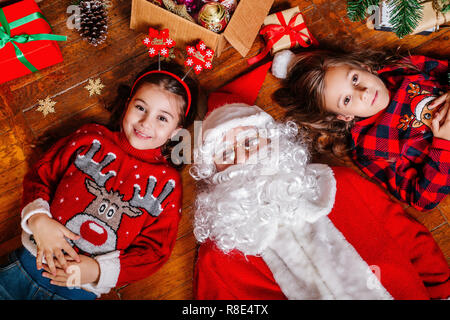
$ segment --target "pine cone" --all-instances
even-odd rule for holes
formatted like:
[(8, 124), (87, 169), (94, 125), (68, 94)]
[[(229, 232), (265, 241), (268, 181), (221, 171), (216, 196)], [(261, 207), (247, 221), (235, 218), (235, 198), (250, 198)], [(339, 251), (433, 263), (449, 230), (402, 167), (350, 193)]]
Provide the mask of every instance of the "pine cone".
[(80, 35), (83, 39), (88, 41), (92, 45), (96, 46), (102, 43), (106, 40), (107, 28), (107, 13), (105, 5), (102, 0), (85, 0), (80, 2), (79, 6), (80, 8), (80, 27), (79, 31)]

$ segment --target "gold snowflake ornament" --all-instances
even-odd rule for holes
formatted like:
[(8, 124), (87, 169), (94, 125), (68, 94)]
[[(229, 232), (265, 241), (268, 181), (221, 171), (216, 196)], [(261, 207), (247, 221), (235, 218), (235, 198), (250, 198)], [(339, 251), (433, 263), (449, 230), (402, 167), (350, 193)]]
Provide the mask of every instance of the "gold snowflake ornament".
[(52, 100), (51, 99), (51, 98), (47, 96), (44, 100), (39, 100), (38, 102), (39, 106), (37, 109), (37, 111), (42, 112), (44, 116), (44, 118), (47, 114), (51, 113), (55, 113), (54, 104), (55, 106), (56, 102)]
[(84, 87), (86, 89), (89, 91), (89, 95), (91, 96), (94, 94), (100, 95), (101, 94), (101, 90), (105, 87), (104, 86), (101, 82), (101, 80), (100, 78), (94, 79), (96, 80), (89, 79), (89, 84)]

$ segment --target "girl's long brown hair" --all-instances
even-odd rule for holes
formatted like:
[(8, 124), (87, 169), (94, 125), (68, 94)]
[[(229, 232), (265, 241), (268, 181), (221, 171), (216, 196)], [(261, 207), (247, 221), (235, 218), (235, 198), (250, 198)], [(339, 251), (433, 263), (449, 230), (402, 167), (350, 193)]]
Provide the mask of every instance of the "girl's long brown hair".
[(349, 53), (326, 50), (318, 50), (297, 54), (293, 65), (287, 77), (283, 82), (283, 86), (274, 92), (273, 97), (279, 104), (287, 109), (286, 117), (296, 122), (313, 152), (320, 153), (330, 153), (338, 158), (349, 153), (351, 140), (350, 130), (358, 118), (348, 122), (337, 119), (336, 115), (326, 110), (324, 100), (324, 80), (326, 72), (330, 67), (342, 65), (349, 65), (353, 67), (368, 70), (374, 74), (384, 66), (390, 64), (416, 69), (403, 57), (397, 54), (389, 55), (374, 50), (357, 51)]

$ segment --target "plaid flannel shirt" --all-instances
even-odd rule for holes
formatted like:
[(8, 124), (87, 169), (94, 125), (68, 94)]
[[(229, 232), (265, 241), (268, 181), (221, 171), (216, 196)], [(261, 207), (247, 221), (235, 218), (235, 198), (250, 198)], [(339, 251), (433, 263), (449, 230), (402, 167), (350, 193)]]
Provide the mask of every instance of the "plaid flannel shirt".
[(450, 141), (434, 137), (429, 126), (434, 111), (427, 108), (428, 104), (437, 97), (449, 91), (448, 61), (435, 60), (422, 56), (409, 56), (411, 61), (421, 72), (403, 67), (387, 66), (377, 72), (390, 91), (390, 102), (387, 108), (381, 111), (374, 116), (357, 121), (351, 131), (352, 139), (352, 158), (359, 168), (371, 178), (377, 181), (397, 198), (420, 210), (429, 210), (435, 207), (450, 191)]

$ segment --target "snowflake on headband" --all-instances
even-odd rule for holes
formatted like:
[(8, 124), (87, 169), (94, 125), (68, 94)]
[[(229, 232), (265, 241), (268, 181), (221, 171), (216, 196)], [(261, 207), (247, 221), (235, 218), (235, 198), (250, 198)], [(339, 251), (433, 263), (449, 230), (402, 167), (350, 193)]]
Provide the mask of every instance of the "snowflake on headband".
[(143, 40), (143, 44), (147, 46), (150, 57), (153, 57), (159, 54), (164, 57), (169, 57), (170, 52), (170, 48), (174, 47), (176, 43), (173, 39), (169, 38), (169, 30), (165, 29), (159, 32), (158, 30), (149, 27), (149, 35)]
[(186, 49), (188, 56), (185, 62), (185, 66), (191, 67), (197, 75), (204, 69), (212, 69), (212, 63), (211, 61), (214, 55), (214, 50), (207, 47), (203, 41), (201, 41), (194, 47), (189, 45)]

